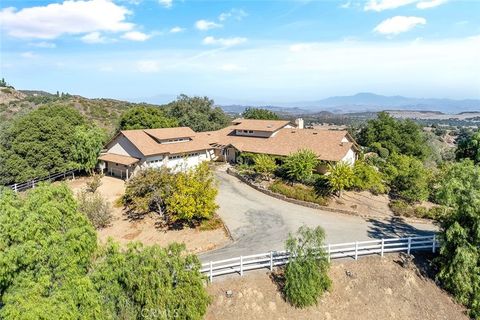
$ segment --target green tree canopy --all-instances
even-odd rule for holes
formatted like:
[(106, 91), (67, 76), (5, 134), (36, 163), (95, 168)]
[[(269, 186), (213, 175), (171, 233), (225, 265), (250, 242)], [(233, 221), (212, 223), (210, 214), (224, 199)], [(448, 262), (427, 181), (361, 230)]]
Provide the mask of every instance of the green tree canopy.
[(106, 136), (97, 128), (87, 125), (82, 115), (75, 108), (63, 106), (43, 106), (13, 120), (11, 124), (5, 127), (0, 134), (0, 184), (8, 184), (16, 182), (23, 182), (30, 179), (64, 171), (75, 168), (89, 169), (93, 167), (97, 156)]
[(178, 126), (178, 121), (174, 118), (168, 116), (166, 110), (160, 107), (136, 106), (128, 109), (122, 113), (119, 124), (119, 129), (122, 130), (145, 129), (161, 128), (165, 128), (174, 127)]
[(253, 157), (254, 166), (253, 167), (256, 172), (264, 176), (266, 176), (270, 175), (274, 172), (277, 167), (275, 160), (273, 157), (265, 154), (255, 154)]
[(328, 180), (329, 185), (333, 191), (337, 191), (341, 197), (343, 191), (353, 186), (354, 180), (354, 171), (352, 166), (347, 163), (340, 161), (334, 165), (328, 164), (328, 173), (326, 176), (327, 182)]
[(324, 230), (320, 226), (313, 229), (304, 226), (300, 227), (295, 235), (290, 234), (286, 242), (286, 249), (292, 256), (285, 268), (285, 295), (288, 301), (293, 305), (301, 308), (316, 304), (318, 299), (331, 285), (331, 281), (328, 276), (329, 264), (326, 253), (322, 248), (324, 244), (325, 234)]
[(217, 130), (226, 127), (230, 122), (230, 118), (225, 114), (221, 108), (214, 106), (214, 101), (206, 97), (191, 97), (182, 94), (177, 99), (166, 106), (168, 109), (168, 115), (173, 118), (178, 120), (179, 125), (189, 127), (197, 132)]
[(297, 181), (303, 181), (309, 179), (312, 175), (314, 170), (319, 163), (318, 157), (314, 152), (310, 150), (304, 149), (291, 154), (285, 159), (283, 166), (289, 179)]
[(246, 110), (242, 113), (242, 117), (246, 119), (250, 119), (269, 120), (280, 120), (280, 118), (277, 114), (272, 111), (266, 109), (249, 107), (245, 109)]
[(465, 159), (465, 158), (473, 160), (476, 163), (480, 163), (480, 131), (475, 132), (468, 132), (460, 136), (458, 140), (458, 146), (456, 151), (456, 155), (457, 159)]
[(421, 127), (411, 120), (397, 120), (392, 117), (386, 112), (379, 112), (377, 119), (369, 120), (366, 124), (360, 131), (358, 135), (358, 142), (362, 145), (377, 151), (381, 148), (386, 148), (390, 154), (394, 153), (412, 156), (424, 160), (430, 153), (426, 137)]
[(353, 170), (354, 175), (353, 180), (353, 187), (359, 190), (367, 190), (377, 194), (386, 193), (387, 189), (383, 181), (383, 177), (377, 168), (369, 164), (364, 161), (359, 160), (355, 162)]

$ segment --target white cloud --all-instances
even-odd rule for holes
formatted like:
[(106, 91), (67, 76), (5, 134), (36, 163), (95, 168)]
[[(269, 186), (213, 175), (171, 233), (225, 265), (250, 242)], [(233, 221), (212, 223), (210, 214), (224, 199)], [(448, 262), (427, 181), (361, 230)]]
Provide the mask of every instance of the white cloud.
[(172, 7), (173, 3), (173, 0), (158, 0), (159, 3), (166, 8), (168, 8)]
[(232, 72), (243, 71), (244, 69), (236, 64), (226, 63), (228, 64), (223, 64), (220, 69), (227, 72)]
[(384, 10), (393, 9), (413, 3), (419, 1), (417, 0), (369, 0), (365, 5), (364, 10), (366, 11), (370, 11), (370, 10), (379, 12)]
[(170, 33), (179, 33), (184, 31), (185, 29), (181, 27), (177, 26), (174, 27), (169, 30)]
[(47, 48), (51, 49), (56, 48), (56, 44), (52, 42), (42, 41), (40, 42), (38, 42), (30, 43), (30, 46), (42, 48)]
[(11, 36), (21, 38), (53, 39), (66, 34), (79, 34), (103, 31), (114, 32), (118, 32), (131, 30), (135, 25), (125, 21), (127, 17), (131, 13), (127, 8), (118, 5), (108, 0), (99, 0), (75, 1), (69, 0), (62, 3), (54, 3), (43, 6), (24, 8), (18, 11), (11, 7), (0, 10), (1, 27)]
[(226, 47), (238, 45), (243, 43), (247, 41), (247, 38), (241, 37), (221, 38), (217, 38), (210, 36), (208, 36), (203, 39), (203, 44), (208, 45), (217, 45)]
[(381, 34), (390, 35), (394, 35), (411, 30), (418, 25), (426, 25), (426, 19), (421, 17), (407, 16), (396, 16), (391, 18), (390, 18), (383, 21), (378, 25), (374, 28), (374, 31)]
[(351, 2), (349, 1), (340, 5), (340, 8), (347, 9), (351, 7)]
[(105, 43), (107, 42), (107, 38), (103, 37), (100, 32), (91, 32), (82, 37), (81, 38), (82, 41), (89, 44), (94, 44)]
[(312, 48), (312, 44), (310, 43), (297, 43), (299, 44), (294, 44), (289, 47), (289, 50), (292, 52), (300, 52), (309, 50)]
[(158, 61), (154, 60), (141, 60), (136, 62), (136, 67), (137, 71), (144, 73), (154, 73), (160, 71), (160, 65)]
[(201, 20), (196, 21), (195, 26), (198, 30), (206, 31), (214, 28), (218, 28), (222, 27), (222, 25), (218, 23), (212, 21), (204, 20), (203, 19)]
[(122, 36), (122, 38), (133, 41), (138, 41), (142, 42), (147, 40), (152, 37), (151, 36), (141, 32), (135, 31), (131, 31), (126, 33)]
[(224, 21), (228, 19), (232, 18), (236, 20), (241, 20), (248, 15), (244, 10), (240, 9), (234, 9), (236, 8), (229, 10), (231, 11), (221, 13), (218, 18), (220, 22), (221, 21)]
[(37, 55), (30, 51), (29, 52), (25, 52), (21, 53), (21, 57), (29, 59), (36, 58), (37, 56)]
[(436, 7), (443, 4), (447, 2), (449, 0), (432, 0), (428, 1), (422, 1), (418, 3), (417, 3), (416, 7), (420, 9), (427, 9), (431, 8)]

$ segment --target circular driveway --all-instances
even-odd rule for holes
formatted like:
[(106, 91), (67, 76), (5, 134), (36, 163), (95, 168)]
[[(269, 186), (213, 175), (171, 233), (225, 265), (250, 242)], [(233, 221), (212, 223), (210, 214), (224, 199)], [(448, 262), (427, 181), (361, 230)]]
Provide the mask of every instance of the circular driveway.
[(290, 232), (295, 232), (300, 226), (305, 225), (311, 227), (322, 226), (326, 233), (326, 243), (337, 243), (367, 240), (373, 238), (383, 238), (428, 235), (437, 229), (434, 225), (425, 223), (411, 224), (405, 222), (398, 218), (389, 217), (384, 220), (378, 219), (366, 219), (359, 217), (300, 206), (271, 197), (250, 187), (219, 168), (215, 173), (220, 183), (217, 201), (219, 208), (218, 213), (229, 229), (234, 241), (226, 246), (200, 255), (200, 259), (205, 262), (230, 258), (234, 257), (284, 249), (284, 243)]

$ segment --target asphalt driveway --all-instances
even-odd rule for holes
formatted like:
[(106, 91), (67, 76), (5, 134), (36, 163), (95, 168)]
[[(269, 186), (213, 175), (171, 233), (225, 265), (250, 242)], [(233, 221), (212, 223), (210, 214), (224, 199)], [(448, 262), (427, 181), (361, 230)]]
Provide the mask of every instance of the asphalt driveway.
[(219, 169), (216, 173), (220, 186), (217, 201), (219, 205), (219, 214), (229, 229), (234, 241), (225, 247), (199, 255), (202, 261), (218, 260), (245, 255), (267, 252), (271, 250), (282, 250), (289, 232), (295, 232), (300, 226), (305, 225), (312, 227), (322, 226), (326, 232), (326, 243), (335, 243), (367, 240), (373, 238), (429, 235), (437, 228), (430, 224), (408, 224), (397, 218), (389, 217), (384, 220), (376, 219), (365, 220), (365, 218), (304, 207), (277, 199), (264, 194), (243, 183), (236, 178)]

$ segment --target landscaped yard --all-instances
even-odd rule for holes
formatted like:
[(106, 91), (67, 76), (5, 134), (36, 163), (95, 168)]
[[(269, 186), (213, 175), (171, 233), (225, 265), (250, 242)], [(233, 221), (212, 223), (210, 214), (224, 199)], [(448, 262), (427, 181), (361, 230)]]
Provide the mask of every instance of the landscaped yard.
[[(173, 242), (185, 243), (188, 251), (195, 253), (207, 251), (223, 246), (230, 242), (223, 228), (212, 230), (200, 231), (199, 228), (185, 228), (181, 230), (164, 230), (158, 226), (161, 221), (154, 213), (145, 216), (141, 219), (133, 221), (126, 216), (123, 207), (116, 206), (115, 203), (125, 192), (125, 182), (117, 178), (106, 176), (102, 178), (102, 183), (98, 190), (112, 205), (112, 211), (113, 219), (111, 225), (105, 228), (97, 230), (99, 241), (104, 242), (110, 237), (124, 245), (132, 241), (139, 241), (147, 245), (158, 244), (164, 246)], [(82, 178), (67, 182), (75, 193), (86, 187), (86, 184), (89, 178)]]
[[(208, 291), (213, 297), (213, 301), (208, 310), (206, 319), (319, 319), (363, 319), (367, 320), (380, 319), (408, 319), (431, 320), (470, 319), (464, 314), (465, 309), (453, 301), (452, 297), (438, 287), (430, 278), (424, 277), (417, 267), (405, 268), (398, 263), (399, 255), (389, 255), (384, 258), (374, 257), (362, 258), (357, 261), (352, 261), (333, 263), (329, 273), (333, 283), (332, 290), (319, 300), (318, 305), (304, 309), (296, 309), (285, 301), (277, 286), (271, 279), (267, 271), (258, 271), (247, 273), (244, 277), (234, 276), (216, 280), (208, 287)], [(226, 290), (233, 290), (233, 297), (226, 298)], [(420, 259), (419, 264), (424, 264), (426, 260)]]

